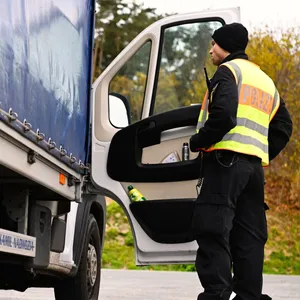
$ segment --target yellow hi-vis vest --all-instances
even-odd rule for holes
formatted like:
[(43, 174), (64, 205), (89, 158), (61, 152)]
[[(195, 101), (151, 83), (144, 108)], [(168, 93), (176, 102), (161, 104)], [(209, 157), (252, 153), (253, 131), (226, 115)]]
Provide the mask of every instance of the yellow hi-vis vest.
[[(280, 102), (279, 94), (272, 79), (261, 70), (259, 66), (247, 60), (241, 59), (234, 59), (221, 65), (228, 67), (234, 75), (237, 84), (239, 99), (237, 114), (237, 125), (224, 136), (221, 141), (213, 145), (208, 149), (201, 149), (205, 151), (211, 151), (219, 149), (230, 150), (236, 152), (252, 155), (261, 158), (263, 167), (269, 165), (268, 136), (269, 124), (278, 109)], [(198, 133), (208, 118), (209, 113), (208, 108), (209, 105), (208, 92), (206, 92), (199, 116), (196, 132)]]

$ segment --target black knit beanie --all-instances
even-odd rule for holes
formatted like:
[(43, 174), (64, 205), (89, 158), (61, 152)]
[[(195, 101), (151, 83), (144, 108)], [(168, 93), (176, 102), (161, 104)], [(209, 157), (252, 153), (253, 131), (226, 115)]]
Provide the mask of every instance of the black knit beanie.
[(230, 53), (232, 53), (241, 50), (245, 50), (247, 46), (248, 42), (248, 32), (247, 30), (242, 24), (238, 23), (230, 23), (232, 24), (227, 24), (214, 31), (212, 37), (217, 44), (222, 48)]

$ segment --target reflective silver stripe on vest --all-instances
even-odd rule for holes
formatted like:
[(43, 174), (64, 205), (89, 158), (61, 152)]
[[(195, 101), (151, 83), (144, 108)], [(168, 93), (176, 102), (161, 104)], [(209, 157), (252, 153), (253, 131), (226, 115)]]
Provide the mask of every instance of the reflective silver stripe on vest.
[[(226, 63), (226, 64), (230, 65), (234, 70), (237, 77), (237, 79), (238, 97), (240, 94), (242, 83), (242, 74), (240, 69), (238, 65), (235, 63), (231, 61)], [(196, 128), (196, 132), (198, 132), (204, 125), (206, 121), (208, 112), (209, 101), (207, 101), (206, 106), (203, 111), (202, 119), (199, 122), (199, 119)]]
[(227, 141), (231, 141), (232, 140), (236, 142), (239, 142), (243, 144), (247, 144), (255, 146), (259, 148), (264, 152), (267, 154), (268, 154), (268, 145), (266, 145), (260, 142), (254, 138), (237, 133), (232, 133), (234, 134), (226, 134), (223, 138), (221, 142)]
[(240, 94), (242, 83), (242, 73), (238, 65), (235, 63), (231, 61), (230, 61), (225, 64), (227, 64), (231, 66), (234, 70), (236, 74), (237, 78), (238, 95), (239, 97), (240, 95)]
[(273, 113), (275, 108), (276, 108), (277, 105), (280, 100), (279, 98), (279, 94), (277, 89), (275, 89), (274, 100), (272, 109), (272, 113)]
[[(198, 132), (204, 125), (205, 121), (202, 121), (197, 123), (196, 131)], [(205, 120), (207, 119), (205, 118), (204, 118)]]
[(237, 118), (237, 126), (244, 126), (261, 134), (265, 136), (268, 136), (268, 128), (265, 127), (257, 123), (246, 118)]
[[(197, 131), (197, 134), (200, 129), (201, 128), (203, 127), (205, 122), (206, 122), (208, 111), (208, 104), (209, 102), (207, 98), (206, 102), (206, 106), (203, 111), (202, 114), (202, 119), (200, 122), (198, 118), (198, 122), (196, 128), (196, 133)], [(200, 113), (201, 115), (201, 111), (200, 109)]]

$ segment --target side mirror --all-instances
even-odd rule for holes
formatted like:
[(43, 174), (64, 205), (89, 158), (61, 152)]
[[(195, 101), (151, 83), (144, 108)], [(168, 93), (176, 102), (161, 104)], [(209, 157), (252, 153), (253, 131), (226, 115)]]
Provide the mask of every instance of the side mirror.
[(109, 113), (110, 121), (113, 126), (118, 128), (122, 128), (126, 127), (131, 124), (130, 109), (130, 107), (129, 102), (125, 96), (115, 93), (110, 93), (109, 96)]

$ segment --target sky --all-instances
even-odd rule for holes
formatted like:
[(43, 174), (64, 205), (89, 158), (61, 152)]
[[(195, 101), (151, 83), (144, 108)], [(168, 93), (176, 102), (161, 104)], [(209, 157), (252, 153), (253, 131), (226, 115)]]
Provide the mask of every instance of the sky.
[(209, 8), (214, 9), (233, 7), (239, 6), (241, 10), (241, 22), (251, 31), (257, 28), (264, 27), (266, 24), (273, 27), (287, 29), (285, 28), (296, 27), (300, 28), (300, 2), (295, 0), (248, 0), (250, 1), (242, 0), (205, 0), (207, 1), (199, 0), (135, 0), (136, 3), (144, 3), (144, 7), (151, 7), (157, 9), (156, 13), (179, 13), (194, 12)]

